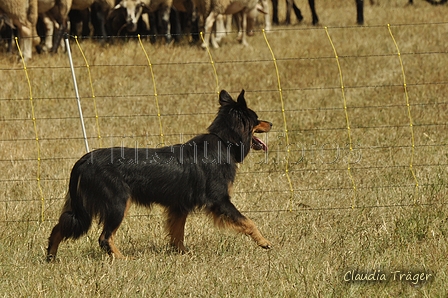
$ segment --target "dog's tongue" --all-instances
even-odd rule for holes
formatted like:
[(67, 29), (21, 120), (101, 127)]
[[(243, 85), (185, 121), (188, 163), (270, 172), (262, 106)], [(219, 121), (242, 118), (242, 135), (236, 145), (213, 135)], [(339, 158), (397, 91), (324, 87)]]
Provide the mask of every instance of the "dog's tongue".
[(253, 134), (252, 144), (252, 148), (256, 150), (260, 150), (267, 151), (268, 149), (267, 145), (260, 139), (254, 135)]

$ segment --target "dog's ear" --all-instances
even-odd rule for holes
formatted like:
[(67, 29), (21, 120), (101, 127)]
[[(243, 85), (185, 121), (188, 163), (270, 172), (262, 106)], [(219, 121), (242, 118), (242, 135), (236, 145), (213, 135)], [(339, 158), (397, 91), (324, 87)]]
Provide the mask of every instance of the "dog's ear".
[(245, 91), (243, 88), (237, 99), (237, 103), (242, 106), (246, 108), (247, 106), (246, 102), (244, 97)]
[(227, 91), (223, 90), (222, 89), (219, 95), (219, 102), (221, 106), (225, 106), (231, 104), (235, 104), (235, 102)]

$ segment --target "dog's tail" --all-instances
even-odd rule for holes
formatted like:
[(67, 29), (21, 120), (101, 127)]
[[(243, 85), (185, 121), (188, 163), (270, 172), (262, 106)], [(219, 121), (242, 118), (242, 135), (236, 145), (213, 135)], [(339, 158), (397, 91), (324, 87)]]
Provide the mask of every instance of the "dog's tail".
[(92, 223), (92, 216), (84, 205), (85, 200), (83, 198), (83, 194), (80, 189), (81, 175), (77, 175), (74, 169), (70, 178), (69, 187), (64, 208), (62, 213), (59, 219), (60, 231), (61, 234), (64, 239), (71, 238), (76, 239), (87, 233)]
[(92, 223), (92, 216), (90, 210), (93, 208), (87, 204), (89, 204), (86, 198), (86, 193), (83, 193), (80, 186), (82, 182), (81, 172), (79, 169), (79, 164), (75, 164), (70, 177), (69, 188), (64, 206), (58, 222), (53, 228), (49, 238), (47, 252), (47, 261), (51, 261), (55, 259), (59, 244), (65, 239), (71, 238), (76, 239), (87, 233)]

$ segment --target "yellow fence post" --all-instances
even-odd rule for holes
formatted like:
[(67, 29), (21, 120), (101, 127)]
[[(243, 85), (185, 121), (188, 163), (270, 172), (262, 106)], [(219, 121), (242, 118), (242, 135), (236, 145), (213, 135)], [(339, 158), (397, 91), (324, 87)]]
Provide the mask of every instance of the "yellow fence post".
[(350, 158), (353, 153), (353, 149), (351, 133), (350, 122), (347, 109), (347, 103), (345, 94), (343, 76), (341, 67), (338, 54), (335, 47), (330, 35), (327, 27), (325, 26), (324, 28), (329, 41), (333, 50), (335, 57), (337, 63), (339, 76), (341, 92), (346, 121), (347, 135), (348, 133), (349, 148), (350, 152), (349, 152), (347, 164), (348, 164), (347, 170), (352, 184), (353, 192), (352, 208), (354, 208), (356, 203), (356, 186), (351, 170), (351, 160)]
[(164, 140), (163, 127), (162, 128), (161, 114), (158, 100), (158, 96), (156, 87), (155, 78), (152, 66), (152, 64), (148, 55), (142, 43), (140, 34), (138, 34), (138, 37), (139, 43), (144, 53), (150, 68), (153, 85), (155, 101), (157, 110), (157, 115), (159, 123), (160, 135), (161, 145), (165, 144)]
[[(218, 95), (220, 91), (218, 77), (217, 72), (213, 58), (210, 51), (209, 47), (206, 47), (206, 50), (208, 54), (214, 73), (216, 85), (216, 92)], [(203, 32), (200, 32), (200, 36), (203, 43), (204, 43), (204, 41)]]
[(411, 138), (411, 155), (409, 164), (409, 168), (412, 175), (415, 183), (414, 204), (417, 202), (419, 183), (413, 168), (413, 163), (415, 151), (415, 143), (413, 126), (413, 122), (411, 114), (410, 104), (405, 73), (402, 59), (400, 51), (398, 45), (392, 32), (390, 24), (388, 24), (387, 27), (396, 49), (398, 58), (400, 63), (401, 70), (403, 81), (403, 88), (405, 96), (408, 115)]
[(91, 91), (94, 106), (95, 118), (96, 125), (98, 138), (100, 147), (102, 147), (102, 139), (100, 131), (99, 121), (99, 117), (97, 108), (96, 99), (94, 91), (92, 78), (90, 69), (90, 65), (88, 63), (85, 55), (79, 43), (77, 36), (74, 37), (74, 38), (82, 56), (85, 62), (86, 67), (88, 71), (89, 80)]
[(287, 151), (284, 172), (285, 170), (285, 175), (287, 179), (290, 191), (290, 203), (289, 210), (292, 211), (292, 201), (294, 197), (294, 190), (291, 178), (290, 179), (289, 169), (290, 147), (289, 139), (287, 122), (286, 120), (285, 107), (281, 85), (278, 67), (276, 58), (267, 38), (265, 30), (263, 28), (262, 32), (266, 43), (269, 50), (271, 54), (275, 69), (276, 73), (277, 81), (277, 85), (280, 99), (282, 116), (283, 118), (283, 125), (285, 136)]
[(15, 42), (18, 49), (19, 55), (20, 55), (27, 82), (29, 91), (29, 98), (30, 102), (31, 114), (35, 136), (36, 145), (37, 153), (37, 167), (36, 176), (37, 184), (41, 200), (41, 221), (43, 222), (45, 218), (44, 214), (45, 206), (45, 200), (41, 184), (41, 153), (36, 121), (34, 104), (31, 84), (25, 60), (22, 53), (17, 37), (15, 37)]

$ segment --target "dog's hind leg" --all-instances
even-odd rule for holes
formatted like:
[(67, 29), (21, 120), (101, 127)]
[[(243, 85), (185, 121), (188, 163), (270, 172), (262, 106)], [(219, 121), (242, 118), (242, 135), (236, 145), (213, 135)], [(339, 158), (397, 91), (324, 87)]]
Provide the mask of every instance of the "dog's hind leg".
[(72, 207), (72, 200), (68, 192), (66, 196), (66, 201), (58, 222), (53, 228), (49, 238), (46, 258), (48, 262), (54, 261), (56, 257), (57, 251), (60, 244), (64, 239), (71, 238), (76, 239), (87, 232), (91, 224), (92, 219), (89, 214), (82, 211), (83, 207), (78, 206), (78, 212), (73, 212)]
[(261, 247), (267, 249), (271, 248), (272, 244), (265, 238), (262, 235), (256, 226), (253, 221), (241, 214), (236, 208), (230, 201), (228, 197), (227, 199), (216, 204), (207, 209), (213, 215), (214, 221), (217, 226), (224, 227), (231, 227), (236, 231), (245, 234), (249, 236)]
[(114, 228), (116, 229), (110, 230), (111, 229), (105, 227), (102, 233), (99, 238), (99, 244), (101, 248), (105, 251), (113, 258), (121, 259), (124, 258), (124, 257), (115, 245), (114, 242), (114, 237), (118, 227)]
[(126, 199), (126, 206), (124, 207), (120, 204), (115, 205), (108, 210), (103, 220), (104, 222), (104, 227), (102, 232), (99, 238), (99, 244), (101, 248), (109, 254), (112, 258), (116, 258), (120, 259), (124, 258), (124, 257), (114, 243), (115, 234), (119, 227), (126, 213), (130, 206), (130, 199)]
[(71, 211), (70, 205), (71, 203), (71, 199), (69, 194), (67, 193), (66, 197), (66, 201), (59, 221), (53, 228), (49, 238), (47, 251), (47, 255), (46, 260), (49, 262), (54, 261), (56, 258), (57, 251), (60, 243), (64, 240), (64, 236), (62, 232), (61, 219), (62, 221), (63, 216), (67, 211)]
[(57, 252), (59, 245), (62, 241), (64, 238), (61, 232), (61, 225), (58, 223), (52, 230), (52, 231), (49, 238), (49, 242), (47, 250), (47, 255), (46, 259), (49, 263), (55, 260)]
[(184, 243), (184, 232), (186, 220), (188, 213), (182, 212), (175, 208), (167, 208), (167, 218), (166, 227), (170, 237), (170, 244), (174, 247), (180, 252), (185, 252), (186, 250)]

